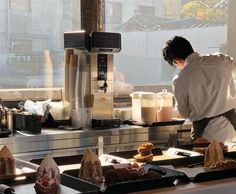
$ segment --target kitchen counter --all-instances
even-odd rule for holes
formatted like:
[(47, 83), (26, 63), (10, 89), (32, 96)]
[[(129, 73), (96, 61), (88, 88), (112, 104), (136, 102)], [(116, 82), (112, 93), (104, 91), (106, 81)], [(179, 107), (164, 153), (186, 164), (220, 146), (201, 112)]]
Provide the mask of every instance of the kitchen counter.
[[(146, 127), (123, 125), (119, 128), (100, 130), (94, 130), (90, 129), (71, 131), (56, 129), (43, 129), (41, 134), (31, 134), (18, 132), (13, 136), (6, 138), (0, 138), (0, 145), (7, 145), (12, 151), (13, 149), (14, 156), (29, 161), (36, 158), (41, 158), (50, 153), (55, 157), (75, 155), (82, 154), (85, 148), (89, 147), (95, 150), (97, 149), (98, 141), (98, 137), (103, 137), (104, 143), (104, 152), (123, 151), (121, 150), (135, 149), (138, 144), (148, 141), (160, 146), (164, 146), (168, 147), (177, 144), (180, 138), (182, 142), (182, 132), (189, 134), (191, 126), (190, 124), (186, 124), (182, 125), (150, 127)], [(228, 178), (219, 180), (196, 183), (190, 183), (182, 185), (144, 191), (136, 192), (138, 194), (157, 194), (162, 193), (169, 194), (176, 193), (195, 194), (201, 193), (206, 194), (213, 193), (220, 194), (227, 191), (227, 194), (235, 193), (236, 187), (236, 178)], [(77, 168), (78, 164), (71, 165), (71, 169)], [(61, 169), (59, 170), (63, 171), (65, 170)]]
[(136, 194), (182, 194), (200, 194), (198, 193), (205, 194), (213, 194), (211, 193), (218, 194), (226, 193), (229, 194), (235, 194), (236, 186), (236, 178), (227, 178), (229, 179), (225, 179), (210, 181), (199, 183), (191, 183), (183, 185), (170, 187), (158, 189), (142, 191), (143, 192), (136, 192)]

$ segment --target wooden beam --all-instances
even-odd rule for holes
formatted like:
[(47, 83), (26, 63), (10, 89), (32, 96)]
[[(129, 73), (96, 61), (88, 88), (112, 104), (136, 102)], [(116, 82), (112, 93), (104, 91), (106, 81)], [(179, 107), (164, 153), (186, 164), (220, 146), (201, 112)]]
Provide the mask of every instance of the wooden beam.
[(104, 31), (104, 0), (81, 0), (81, 29), (85, 30), (86, 32), (97, 31)]

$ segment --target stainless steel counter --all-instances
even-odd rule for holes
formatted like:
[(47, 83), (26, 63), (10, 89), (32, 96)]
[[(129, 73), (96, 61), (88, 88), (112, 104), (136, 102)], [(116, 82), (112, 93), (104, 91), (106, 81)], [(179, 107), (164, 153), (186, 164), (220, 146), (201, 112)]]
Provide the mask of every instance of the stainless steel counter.
[(85, 130), (70, 131), (58, 129), (43, 129), (41, 134), (30, 134), (18, 132), (13, 136), (6, 138), (0, 138), (0, 146), (7, 145), (14, 155), (16, 157), (27, 160), (35, 159), (44, 157), (46, 154), (51, 153), (54, 157), (75, 155), (82, 154), (85, 148), (89, 147), (95, 151), (97, 148), (99, 135), (103, 137), (104, 145), (104, 151), (105, 153), (113, 151), (120, 151), (132, 149), (136, 149), (137, 145), (144, 142), (151, 142), (160, 147), (168, 147), (177, 145), (179, 141), (183, 141), (183, 138), (188, 141), (189, 137), (190, 124), (185, 124), (183, 125), (164, 126), (154, 127), (146, 127), (123, 125), (119, 128), (100, 130), (85, 129)]

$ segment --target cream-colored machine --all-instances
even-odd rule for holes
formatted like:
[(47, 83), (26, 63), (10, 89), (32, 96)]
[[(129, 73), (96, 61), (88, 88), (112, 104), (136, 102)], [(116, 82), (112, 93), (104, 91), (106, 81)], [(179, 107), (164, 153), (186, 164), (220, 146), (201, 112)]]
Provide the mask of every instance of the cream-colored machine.
[(113, 119), (113, 75), (114, 53), (121, 51), (121, 35), (117, 33), (95, 32), (90, 33), (92, 34), (87, 34), (84, 32), (69, 32), (64, 34), (64, 48), (73, 48), (75, 53), (77, 53), (79, 58), (75, 88), (75, 106), (78, 113), (78, 120), (83, 127), (102, 128), (119, 127), (119, 119)]

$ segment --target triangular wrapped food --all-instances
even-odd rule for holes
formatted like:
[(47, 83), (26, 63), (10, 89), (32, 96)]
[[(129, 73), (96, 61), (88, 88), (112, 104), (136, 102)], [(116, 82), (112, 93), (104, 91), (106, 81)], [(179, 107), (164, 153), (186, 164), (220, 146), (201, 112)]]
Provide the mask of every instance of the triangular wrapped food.
[(13, 156), (7, 146), (5, 146), (1, 149), (0, 154), (0, 176), (8, 175), (12, 175), (16, 174), (16, 165), (15, 160)]
[(46, 156), (41, 163), (39, 168), (38, 168), (36, 176), (35, 189), (37, 194), (56, 194), (61, 181), (59, 168), (58, 167), (56, 163), (50, 154)]
[(209, 167), (213, 164), (215, 164), (215, 163), (224, 161), (224, 157), (223, 152), (220, 145), (218, 141), (214, 140), (207, 148), (205, 152), (204, 165), (205, 167)]
[(85, 151), (84, 155), (81, 162), (81, 165), (79, 173), (79, 178), (86, 180), (93, 183), (98, 184), (103, 182), (103, 177), (101, 163), (97, 156), (93, 153), (91, 149), (87, 148)]

